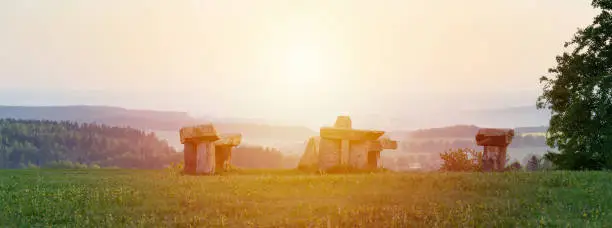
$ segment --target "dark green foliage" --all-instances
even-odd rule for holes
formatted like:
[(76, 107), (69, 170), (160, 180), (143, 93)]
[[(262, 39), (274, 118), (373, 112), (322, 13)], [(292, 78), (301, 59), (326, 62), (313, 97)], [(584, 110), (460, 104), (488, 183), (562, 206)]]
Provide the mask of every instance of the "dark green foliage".
[(505, 171), (518, 171), (522, 170), (522, 166), (519, 161), (514, 161), (507, 165), (507, 168), (506, 166)]
[(526, 167), (527, 171), (536, 171), (540, 170), (540, 160), (542, 160), (535, 155), (533, 155), (529, 157), (526, 163)]
[(274, 148), (265, 147), (257, 146), (251, 146), (247, 145), (245, 146), (240, 146), (232, 150), (232, 165), (242, 168), (283, 168), (283, 155), (278, 149)]
[(93, 124), (80, 124), (69, 122), (62, 122), (31, 120), (0, 119), (0, 168), (24, 168), (28, 166), (62, 168), (70, 168), (101, 167), (113, 166), (125, 168), (162, 168), (171, 161), (177, 159), (175, 150), (170, 147), (165, 141), (161, 141), (152, 133), (147, 133), (136, 129)]
[(527, 171), (538, 171), (553, 170), (553, 164), (549, 160), (544, 157), (540, 157), (535, 155), (528, 155), (524, 160), (525, 167)]
[(574, 170), (599, 170), (612, 168), (612, 114), (612, 42), (612, 0), (596, 0), (592, 2), (594, 7), (601, 10), (600, 14), (594, 19), (593, 24), (579, 30), (571, 41), (565, 44), (565, 48), (572, 48), (571, 52), (566, 52), (556, 58), (558, 64), (553, 68), (549, 69), (550, 76), (541, 77), (541, 81), (544, 85), (543, 93), (538, 100), (538, 107), (550, 109), (552, 113), (547, 142), (549, 146), (558, 148), (561, 153), (549, 153), (545, 157), (553, 162), (558, 168)]
[(440, 169), (442, 171), (464, 171), (469, 172), (476, 171), (480, 171), (482, 166), (482, 152), (476, 152), (475, 150), (467, 148), (462, 149), (452, 149), (447, 151), (440, 154), (440, 158), (442, 159), (443, 163)]

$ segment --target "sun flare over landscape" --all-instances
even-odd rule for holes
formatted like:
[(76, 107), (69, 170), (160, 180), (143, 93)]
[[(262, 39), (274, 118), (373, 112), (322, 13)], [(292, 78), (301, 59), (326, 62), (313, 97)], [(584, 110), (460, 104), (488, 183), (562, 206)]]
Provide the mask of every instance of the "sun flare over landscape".
[(612, 221), (612, 88), (612, 0), (565, 1), (555, 0), (451, 0), (375, 1), (353, 0), (132, 0), (128, 1), (4, 0), (0, 2), (0, 227), (611, 227)]

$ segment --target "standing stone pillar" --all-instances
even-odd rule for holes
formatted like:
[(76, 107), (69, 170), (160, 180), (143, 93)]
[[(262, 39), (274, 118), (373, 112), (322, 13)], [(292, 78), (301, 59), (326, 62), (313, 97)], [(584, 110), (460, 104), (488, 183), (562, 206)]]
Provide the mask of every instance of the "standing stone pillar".
[(195, 174), (196, 172), (197, 161), (197, 157), (196, 144), (195, 144), (191, 142), (183, 142), (184, 148), (183, 150), (184, 154), (184, 173)]
[(197, 154), (197, 159), (196, 174), (214, 174), (215, 170), (215, 149), (214, 142), (208, 141), (203, 141), (198, 143), (196, 148)]
[(356, 140), (351, 143), (351, 148), (349, 160), (349, 165), (351, 168), (358, 169), (367, 169), (368, 163), (368, 157), (370, 149), (372, 146), (377, 141), (363, 140)]
[(476, 136), (476, 141), (478, 146), (484, 146), (483, 154), (481, 162), (482, 166), (482, 170), (485, 172), (498, 171), (502, 171), (505, 169), (505, 165), (507, 153), (507, 147), (511, 143), (514, 136), (514, 129), (500, 129), (484, 128), (479, 130)]
[(298, 164), (298, 169), (307, 170), (316, 168), (319, 164), (319, 151), (321, 139), (318, 137), (312, 137), (306, 142), (306, 146), (303, 154), (302, 155)]
[(318, 161), (319, 169), (323, 170), (327, 170), (336, 166), (339, 166), (341, 162), (341, 144), (340, 140), (336, 140), (323, 137), (321, 137), (319, 145)]
[(344, 166), (348, 165), (350, 156), (350, 148), (351, 146), (350, 141), (345, 139), (346, 140), (341, 140), (340, 149), (340, 165)]
[(232, 149), (237, 146), (241, 143), (242, 136), (239, 134), (230, 134), (226, 135), (221, 135), (221, 139), (215, 142), (215, 159), (216, 167), (225, 171), (229, 170), (231, 165)]
[(370, 142), (368, 152), (367, 159), (367, 163), (366, 167), (370, 169), (375, 169), (379, 167), (379, 163), (381, 152), (384, 150), (393, 150), (397, 149), (397, 141), (391, 140), (385, 137), (378, 140)]
[(184, 144), (184, 174), (214, 174), (215, 168), (215, 149), (214, 142), (219, 139), (219, 137), (216, 130), (212, 124), (208, 124), (204, 125), (200, 125), (189, 127), (184, 127), (180, 129), (180, 139), (182, 144)]
[[(341, 139), (340, 142), (340, 165), (345, 166), (349, 165), (349, 160), (351, 143), (349, 139)], [(352, 127), (352, 122), (349, 116), (339, 116), (336, 121), (334, 125), (335, 128), (344, 129), (351, 129)]]

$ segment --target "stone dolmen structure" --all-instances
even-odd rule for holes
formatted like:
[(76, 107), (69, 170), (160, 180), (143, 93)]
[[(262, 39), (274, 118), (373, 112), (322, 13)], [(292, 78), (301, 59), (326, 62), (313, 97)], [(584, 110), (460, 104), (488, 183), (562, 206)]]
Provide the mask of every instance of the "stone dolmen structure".
[(230, 134), (226, 135), (221, 135), (219, 140), (215, 141), (215, 159), (216, 163), (215, 165), (217, 169), (221, 168), (223, 170), (229, 170), (231, 163), (231, 159), (232, 149), (237, 146), (240, 145), (242, 138), (240, 134)]
[(228, 168), (231, 156), (231, 149), (239, 144), (240, 144), (241, 139), (240, 135), (228, 135), (223, 137), (219, 135), (212, 124), (206, 124), (180, 128), (180, 140), (184, 147), (184, 168), (183, 172), (186, 174), (214, 174), (217, 166), (224, 169)]
[(364, 130), (352, 129), (352, 122), (349, 116), (339, 116), (336, 121), (334, 127), (322, 127), (320, 130), (320, 136), (310, 138), (308, 142), (304, 153), (299, 163), (298, 167), (303, 169), (308, 168), (318, 168), (319, 170), (326, 171), (338, 167), (357, 169), (372, 169), (378, 167), (378, 161), (380, 157), (380, 152), (385, 149), (397, 149), (397, 142), (386, 138), (378, 139), (386, 132), (382, 131)]
[(507, 149), (508, 145), (511, 144), (512, 140), (514, 136), (514, 129), (503, 129), (485, 128), (481, 128), (477, 133), (475, 138), (478, 146), (484, 146), (484, 149), (482, 159), (482, 170), (486, 172), (495, 171), (503, 171), (505, 168)]

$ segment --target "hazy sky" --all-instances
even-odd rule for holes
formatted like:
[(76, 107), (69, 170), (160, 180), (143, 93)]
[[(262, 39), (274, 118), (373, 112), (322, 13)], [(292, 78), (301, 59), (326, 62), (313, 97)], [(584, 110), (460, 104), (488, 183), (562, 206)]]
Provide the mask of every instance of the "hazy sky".
[(495, 0), (347, 1), (225, 0), (221, 1), (113, 0), (86, 1), (80, 0), (5, 0), (0, 2), (0, 103), (13, 105), (100, 104), (139, 108), (188, 111), (197, 114), (252, 118), (273, 119), (286, 123), (313, 124), (332, 122), (337, 114), (396, 116), (409, 112), (449, 105), (483, 108), (489, 104), (493, 106), (534, 105), (539, 89), (538, 78), (554, 65), (554, 56), (562, 52), (562, 45), (577, 29), (590, 23), (595, 13), (588, 0)]

